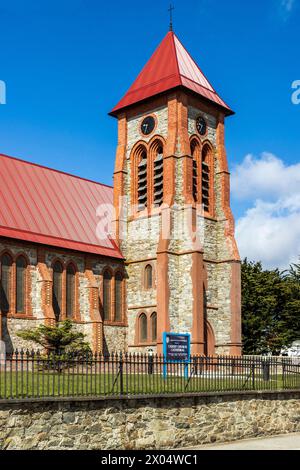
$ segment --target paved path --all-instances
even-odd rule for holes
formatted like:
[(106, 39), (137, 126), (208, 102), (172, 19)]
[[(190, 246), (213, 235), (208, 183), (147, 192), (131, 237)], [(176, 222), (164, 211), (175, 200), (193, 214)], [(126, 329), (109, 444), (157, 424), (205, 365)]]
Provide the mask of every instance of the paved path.
[(221, 444), (205, 445), (193, 448), (193, 450), (300, 450), (300, 433), (294, 433), (292, 434), (288, 434), (266, 438), (261, 438), (246, 440), (239, 441), (228, 443)]

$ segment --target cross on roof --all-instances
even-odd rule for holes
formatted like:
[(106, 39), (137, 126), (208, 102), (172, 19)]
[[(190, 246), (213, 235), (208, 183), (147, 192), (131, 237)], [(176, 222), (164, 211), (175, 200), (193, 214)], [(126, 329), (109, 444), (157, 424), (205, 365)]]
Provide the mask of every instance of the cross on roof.
[(173, 5), (171, 3), (170, 6), (168, 10), (170, 14), (170, 31), (173, 31), (173, 12), (175, 9)]

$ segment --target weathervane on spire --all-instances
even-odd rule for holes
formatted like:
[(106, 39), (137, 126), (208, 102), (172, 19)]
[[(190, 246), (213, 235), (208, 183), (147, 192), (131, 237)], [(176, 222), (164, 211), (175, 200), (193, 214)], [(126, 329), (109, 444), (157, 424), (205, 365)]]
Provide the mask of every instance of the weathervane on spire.
[(173, 5), (171, 3), (170, 6), (168, 10), (170, 14), (170, 31), (173, 31), (173, 12), (175, 9)]

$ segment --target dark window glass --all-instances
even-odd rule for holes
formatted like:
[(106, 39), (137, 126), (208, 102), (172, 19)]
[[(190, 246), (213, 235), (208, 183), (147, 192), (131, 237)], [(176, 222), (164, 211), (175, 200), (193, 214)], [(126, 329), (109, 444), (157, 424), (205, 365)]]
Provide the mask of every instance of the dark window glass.
[(139, 318), (140, 342), (146, 342), (147, 340), (147, 317), (145, 314), (141, 314)]
[(105, 271), (103, 278), (103, 306), (104, 320), (110, 320), (111, 316), (111, 283), (112, 277), (110, 272), (109, 271)]
[(73, 265), (69, 265), (67, 269), (66, 290), (67, 311), (66, 312), (67, 318), (73, 318), (75, 313), (74, 311), (75, 309), (75, 277), (76, 273), (75, 269)]
[(147, 289), (151, 289), (153, 285), (153, 270), (151, 265), (147, 265), (145, 269), (145, 288)]
[(57, 321), (61, 320), (61, 316), (62, 312), (61, 310), (62, 306), (62, 278), (63, 268), (60, 262), (56, 262), (53, 267), (53, 308), (55, 316)]
[(115, 321), (119, 322), (122, 321), (123, 297), (122, 299), (123, 295), (123, 288), (122, 290), (123, 284), (123, 277), (121, 273), (117, 273), (115, 277)]
[(26, 268), (27, 264), (25, 259), (22, 256), (17, 259), (16, 266), (16, 312), (19, 313), (25, 313), (25, 296), (26, 274)]
[(12, 261), (9, 255), (5, 254), (2, 256), (1, 263), (1, 290), (0, 294), (1, 300), (1, 311), (4, 313), (8, 313), (10, 310), (10, 303), (11, 281), (11, 271)]
[(157, 314), (155, 313), (154, 312), (151, 316), (151, 336), (152, 342), (155, 342), (157, 339)]

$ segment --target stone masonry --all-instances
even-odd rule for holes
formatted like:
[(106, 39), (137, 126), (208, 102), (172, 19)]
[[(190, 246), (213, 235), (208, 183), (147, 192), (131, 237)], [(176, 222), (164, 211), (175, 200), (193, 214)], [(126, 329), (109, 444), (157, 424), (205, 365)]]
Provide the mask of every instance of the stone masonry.
[(140, 399), (66, 400), (59, 400), (16, 402), (0, 402), (0, 449), (13, 450), (33, 449), (46, 450), (95, 450), (172, 449), (190, 447), (215, 442), (224, 442), (239, 439), (295, 432), (300, 432), (300, 392), (254, 393), (227, 393), (216, 395), (176, 397), (155, 397)]

